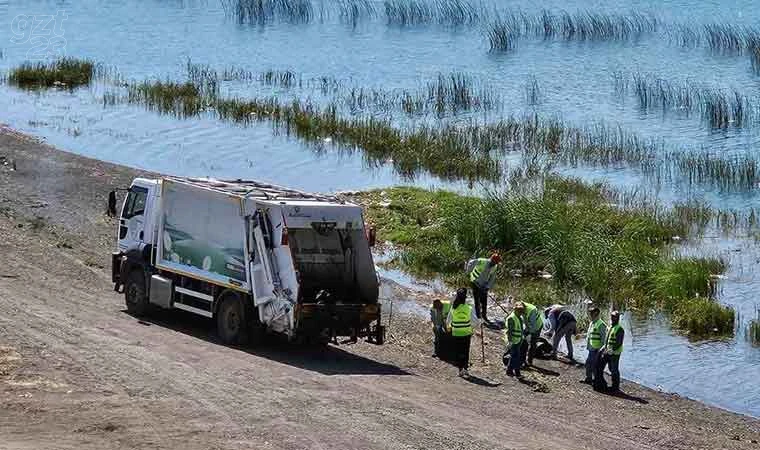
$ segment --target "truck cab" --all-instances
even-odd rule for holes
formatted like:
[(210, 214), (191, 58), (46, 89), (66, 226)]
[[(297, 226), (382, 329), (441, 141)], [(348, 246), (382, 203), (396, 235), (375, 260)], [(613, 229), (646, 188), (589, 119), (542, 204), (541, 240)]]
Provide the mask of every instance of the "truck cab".
[(141, 316), (155, 308), (180, 309), (216, 320), (219, 336), (227, 343), (243, 342), (263, 331), (285, 334), (290, 339), (302, 338), (323, 341), (345, 335), (353, 339), (365, 336), (370, 342), (383, 343), (384, 335), (378, 301), (378, 283), (370, 248), (374, 234), (365, 227), (361, 208), (334, 197), (311, 194), (253, 181), (180, 178), (136, 178), (128, 190), (119, 217), (117, 248), (112, 257), (114, 289), (124, 293), (128, 311)]

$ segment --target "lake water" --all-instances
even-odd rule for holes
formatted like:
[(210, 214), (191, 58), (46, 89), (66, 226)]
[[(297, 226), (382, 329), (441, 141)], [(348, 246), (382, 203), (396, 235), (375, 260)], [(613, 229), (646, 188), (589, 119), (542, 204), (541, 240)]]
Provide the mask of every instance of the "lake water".
[[(300, 25), (275, 21), (262, 26), (241, 25), (225, 14), (221, 1), (144, 0), (0, 1), (0, 73), (26, 60), (45, 37), (29, 42), (22, 20), (65, 12), (66, 18), (56, 30), (66, 41), (47, 41), (49, 48), (76, 57), (86, 57), (116, 69), (127, 80), (184, 79), (188, 60), (218, 69), (236, 65), (256, 73), (270, 69), (295, 71), (304, 81), (327, 75), (353, 86), (390, 90), (417, 89), (440, 73), (463, 72), (497, 92), (505, 104), (500, 111), (490, 113), (486, 120), (534, 112), (580, 126), (602, 122), (666, 142), (669, 148), (707, 149), (718, 155), (757, 155), (758, 127), (712, 131), (695, 115), (642, 111), (633, 96), (616, 94), (613, 74), (648, 74), (677, 83), (689, 81), (757, 96), (760, 80), (746, 55), (712, 53), (702, 46), (684, 49), (659, 32), (636, 40), (584, 42), (521, 37), (516, 50), (506, 54), (489, 53), (483, 23), (457, 28), (433, 25), (408, 27), (388, 26), (378, 2), (378, 16), (353, 26), (341, 23), (335, 14)], [(386, 186), (404, 182), (389, 167), (367, 168), (361, 157), (325, 148), (319, 152), (264, 125), (240, 127), (205, 117), (179, 120), (127, 105), (103, 106), (102, 95), (115, 87), (98, 83), (90, 88), (34, 94), (0, 85), (0, 120), (67, 150), (108, 161), (174, 174), (261, 179), (309, 190), (328, 191)], [(727, 341), (693, 342), (671, 331), (666, 318), (628, 319), (631, 332), (622, 364), (625, 376), (648, 385), (693, 397), (719, 406), (760, 417), (760, 349), (751, 347), (743, 337), (745, 323), (757, 314), (754, 294), (760, 287), (757, 272), (758, 255), (754, 241), (707, 236), (699, 245), (700, 251), (724, 256), (732, 264), (721, 286), (720, 300), (737, 308), (741, 315), (738, 336)], [(501, 9), (536, 15), (540, 9), (616, 13), (640, 12), (655, 15), (664, 27), (682, 23), (696, 29), (709, 22), (760, 27), (760, 10), (752, 0), (665, 1), (661, 0), (611, 1), (554, 0), (545, 2), (509, 1), (489, 3)], [(665, 183), (655, 189), (664, 200), (699, 198), (719, 206), (741, 209), (760, 206), (757, 193), (725, 193), (708, 189), (689, 189)], [(324, 100), (314, 88), (282, 89), (256, 83), (224, 82), (220, 89), (228, 95), (312, 98), (316, 103)], [(633, 169), (560, 168), (563, 172), (631, 187), (653, 188)], [(424, 175), (413, 181), (418, 185), (466, 189), (464, 185), (445, 183)], [(539, 103), (531, 106), (526, 98), (526, 87), (533, 78), (539, 84)], [(334, 11), (334, 2), (314, 0), (315, 10)], [(482, 120), (482, 113), (471, 113), (464, 120)]]

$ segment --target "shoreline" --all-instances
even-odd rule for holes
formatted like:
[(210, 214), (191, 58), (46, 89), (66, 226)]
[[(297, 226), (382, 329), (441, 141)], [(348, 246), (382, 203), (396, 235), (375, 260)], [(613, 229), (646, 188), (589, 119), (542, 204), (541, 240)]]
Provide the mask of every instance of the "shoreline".
[[(63, 346), (55, 333), (46, 333), (44, 316), (48, 313), (66, 322), (66, 318), (48, 306), (45, 299), (55, 295), (54, 285), (72, 298), (83, 297), (67, 314), (77, 316), (96, 342), (114, 337), (87, 318), (90, 307), (128, 341), (134, 333), (145, 333), (131, 349), (139, 358), (172, 364), (172, 352), (156, 355), (141, 341), (150, 337), (177, 341), (171, 349), (184, 366), (218, 358), (214, 352), (222, 353), (229, 363), (252, 371), (244, 352), (212, 345), (213, 337), (192, 337), (195, 332), (177, 337), (165, 336), (169, 330), (183, 330), (184, 325), (169, 320), (170, 325), (146, 327), (120, 312), (124, 300), (107, 290), (110, 269), (107, 262), (117, 221), (103, 216), (109, 187), (128, 185), (133, 177), (147, 172), (82, 156), (52, 146), (43, 141), (0, 124), (0, 155), (16, 162), (16, 171), (0, 164), (0, 233), (10, 237), (3, 250), (18, 266), (4, 269), (18, 272), (0, 273), (0, 294), (12, 299), (0, 307), (0, 347), (13, 348), (23, 361), (11, 370), (44, 378), (53, 374), (86, 398), (104, 390), (130, 391), (138, 381), (124, 380), (106, 359), (83, 383), (75, 375), (87, 368), (76, 341), (67, 347), (59, 366), (47, 366), (39, 348)], [(495, 386), (473, 386), (461, 380), (450, 381), (456, 390), (470, 396), (464, 418), (495, 414), (506, 406), (504, 395), (494, 395), (494, 388), (514, 396), (520, 404), (542, 411), (556, 406), (562, 411), (573, 411), (584, 405), (614, 414), (625, 438), (619, 448), (693, 448), (753, 448), (760, 438), (760, 419), (625, 380), (623, 388), (634, 400), (610, 399), (577, 387), (578, 368), (543, 360), (540, 365), (547, 373), (530, 374), (532, 385), (525, 389), (500, 374), (499, 333), (486, 333), (487, 361), (480, 364), (480, 351), (473, 346), (474, 373)], [(387, 398), (363, 383), (354, 394), (368, 391), (374, 403), (396, 410), (403, 404), (422, 429), (429, 429), (424, 414), (441, 414), (435, 409), (426, 409), (426, 404), (448, 405), (446, 395), (424, 385), (450, 380), (455, 370), (429, 357), (427, 323), (400, 314), (394, 318), (393, 338), (382, 347), (363, 345), (340, 347), (340, 351), (409, 373), (418, 381), (404, 381), (391, 369), (389, 388), (398, 395)], [(19, 443), (34, 436), (24, 436), (23, 414), (38, 397), (57, 397), (51, 382), (28, 392), (18, 385), (8, 384), (0, 369), (0, 396), (12, 399), (8, 422), (0, 422), (0, 430), (10, 431)], [(601, 436), (611, 437), (615, 427), (608, 424), (610, 416), (589, 419), (577, 414), (558, 424), (555, 417), (540, 427), (560, 426), (560, 434), (571, 440), (575, 428), (599, 427)], [(356, 409), (343, 398), (342, 382), (329, 386), (327, 393), (315, 392), (300, 400), (303, 406), (333, 399), (345, 410), (363, 417), (374, 417), (370, 405)], [(545, 436), (531, 436), (513, 428), (508, 431), (526, 439), (525, 448), (572, 448), (582, 440), (572, 443)], [(380, 432), (391, 441), (349, 445), (345, 448), (388, 448), (393, 440), (409, 439), (398, 424), (388, 422)], [(384, 281), (393, 297), (426, 305), (427, 295)], [(14, 329), (12, 311), (32, 304), (39, 314), (28, 317)], [(153, 411), (160, 425), (170, 428), (171, 410)], [(280, 370), (287, 372), (293, 368), (269, 367), (260, 374), (269, 384)], [(37, 280), (40, 274), (46, 274), (48, 287), (27, 287), (20, 280)], [(523, 425), (546, 416), (527, 411), (515, 421)], [(313, 413), (313, 426), (331, 423), (329, 418)], [(222, 435), (217, 442), (205, 441), (199, 445), (234, 445)], [(443, 448), (422, 438), (414, 444), (422, 448)], [(605, 439), (589, 440), (586, 448), (601, 448)], [(333, 436), (333, 440), (317, 439), (325, 445), (335, 445), (341, 441)], [(229, 419), (214, 426), (224, 429), (236, 420)], [(129, 436), (137, 427), (126, 427), (117, 429)], [(181, 398), (166, 394), (167, 402), (182, 402)], [(285, 410), (276, 407), (269, 412), (279, 417)], [(456, 419), (445, 414), (438, 418), (442, 423)], [(38, 329), (27, 332), (26, 323), (38, 324)], [(194, 354), (196, 347), (210, 347), (207, 352)], [(362, 419), (357, 429), (372, 429)], [(179, 441), (161, 441), (161, 446), (176, 445)], [(655, 429), (657, 438), (642, 436)], [(408, 404), (403, 392), (417, 400)], [(69, 414), (62, 422), (77, 421)], [(136, 400), (135, 408), (149, 408)], [(612, 404), (626, 408), (619, 410), (606, 406)], [(114, 352), (123, 351), (121, 340)], [(309, 448), (304, 441), (294, 447)], [(226, 401), (222, 390), (217, 401)], [(318, 378), (308, 382), (327, 383)], [(283, 356), (268, 355), (276, 361)], [(28, 399), (17, 395), (31, 393)], [(77, 331), (77, 320), (70, 325)], [(136, 374), (147, 369), (136, 367)], [(552, 395), (541, 393), (545, 387)], [(488, 438), (485, 442), (502, 442)]]

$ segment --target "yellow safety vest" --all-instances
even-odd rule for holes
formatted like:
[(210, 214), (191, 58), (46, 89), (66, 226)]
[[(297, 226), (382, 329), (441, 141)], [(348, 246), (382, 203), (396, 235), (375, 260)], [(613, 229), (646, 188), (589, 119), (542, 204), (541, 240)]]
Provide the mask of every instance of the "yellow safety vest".
[(608, 333), (607, 340), (607, 351), (609, 354), (618, 355), (622, 354), (623, 348), (622, 342), (620, 346), (617, 350), (613, 350), (613, 346), (617, 341), (617, 335), (623, 328), (618, 324), (614, 325)]
[(466, 304), (462, 304), (452, 310), (452, 321), (451, 325), (452, 331), (452, 336), (458, 337), (469, 336), (473, 335), (473, 330), (471, 320), (472, 306)]
[(523, 302), (525, 309), (525, 316), (529, 321), (533, 316), (531, 325), (534, 332), (540, 331), (543, 326), (543, 321), (542, 314), (538, 310), (536, 306), (532, 304)]
[[(505, 341), (510, 344), (514, 345), (518, 345), (522, 342), (523, 336), (523, 326), (521, 318), (513, 312), (507, 317), (507, 327), (504, 331)], [(512, 326), (512, 331), (510, 335), (509, 327), (510, 323)]]
[[(480, 278), (481, 274), (485, 271), (491, 259), (487, 258), (478, 258), (475, 264), (469, 275), (470, 282), (474, 283)], [(498, 269), (499, 265), (496, 265), (491, 269), (495, 274)]]
[(587, 336), (587, 347), (594, 350), (598, 350), (602, 348), (603, 344), (601, 336), (601, 327), (605, 324), (601, 319), (597, 319), (597, 320), (589, 325)]

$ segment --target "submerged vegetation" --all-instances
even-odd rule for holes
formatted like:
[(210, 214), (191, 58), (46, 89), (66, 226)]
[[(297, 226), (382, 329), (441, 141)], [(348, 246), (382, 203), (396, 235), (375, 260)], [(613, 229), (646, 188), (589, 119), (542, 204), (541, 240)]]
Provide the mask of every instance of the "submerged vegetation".
[[(669, 256), (668, 246), (675, 236), (686, 232), (675, 213), (662, 211), (655, 215), (651, 209), (623, 209), (609, 205), (605, 185), (589, 185), (577, 180), (547, 177), (531, 191), (495, 193), (485, 198), (469, 197), (447, 192), (402, 187), (368, 192), (360, 195), (360, 200), (367, 208), (369, 220), (377, 226), (379, 239), (392, 242), (401, 249), (397, 262), (406, 269), (421, 275), (437, 274), (454, 283), (467, 283), (462, 272), (463, 263), (473, 256), (497, 250), (502, 254), (505, 268), (499, 281), (503, 289), (511, 276), (549, 278), (556, 288), (575, 290), (599, 303), (638, 308), (659, 308), (672, 311), (696, 296), (710, 296), (714, 291), (713, 276), (725, 269), (722, 261)], [(702, 323), (687, 324), (693, 332), (712, 331), (699, 328)], [(733, 320), (730, 328), (720, 328), (721, 333), (733, 330)]]
[(757, 122), (760, 118), (760, 110), (758, 110), (757, 100), (746, 96), (737, 91), (727, 92), (723, 90), (708, 88), (689, 82), (677, 84), (653, 76), (634, 73), (630, 80), (622, 74), (614, 74), (616, 91), (621, 95), (626, 94), (632, 84), (634, 93), (641, 109), (649, 111), (658, 110), (688, 115), (698, 112), (712, 128), (744, 127)]
[(70, 58), (63, 58), (47, 63), (25, 63), (11, 70), (8, 76), (8, 82), (13, 85), (28, 89), (58, 87), (63, 87), (71, 89), (89, 84), (95, 76), (97, 67), (92, 61)]

